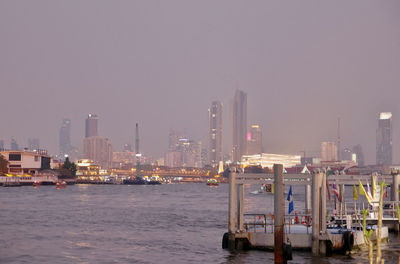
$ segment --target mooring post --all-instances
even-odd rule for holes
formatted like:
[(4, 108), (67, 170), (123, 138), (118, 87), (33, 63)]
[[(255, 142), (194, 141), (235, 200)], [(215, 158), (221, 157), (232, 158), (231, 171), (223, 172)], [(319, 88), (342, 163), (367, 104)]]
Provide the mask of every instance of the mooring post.
[(318, 256), (319, 254), (319, 239), (320, 227), (319, 222), (320, 196), (320, 186), (319, 175), (319, 171), (317, 172), (313, 172), (312, 193), (312, 252), (313, 256)]
[(237, 211), (238, 229), (240, 231), (244, 231), (244, 185), (242, 184), (238, 184), (237, 187), (238, 192), (237, 203)]
[[(393, 179), (393, 181), (391, 187), (391, 200), (397, 202), (399, 201), (399, 190), (400, 178), (400, 174), (396, 174), (398, 173), (392, 175)], [(399, 233), (399, 225), (397, 222), (395, 225), (395, 232), (398, 233)], [(397, 204), (393, 204), (394, 208), (395, 211), (397, 207)]]
[(274, 164), (273, 168), (274, 170), (274, 188), (275, 186), (274, 193), (274, 259), (277, 264), (284, 263), (284, 259), (283, 255), (284, 251), (283, 249), (284, 245), (284, 196), (283, 173), (283, 164)]

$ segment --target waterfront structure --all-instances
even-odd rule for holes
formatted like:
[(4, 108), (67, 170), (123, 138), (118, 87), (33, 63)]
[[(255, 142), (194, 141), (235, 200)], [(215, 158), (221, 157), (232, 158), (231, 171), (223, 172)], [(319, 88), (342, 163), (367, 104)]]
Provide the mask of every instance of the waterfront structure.
[(75, 163), (77, 168), (76, 175), (78, 180), (98, 180), (99, 178), (100, 172), (100, 168), (98, 164), (92, 160), (88, 159), (80, 159)]
[(97, 115), (93, 114), (89, 114), (86, 120), (85, 125), (85, 138), (98, 136), (98, 119)]
[(269, 167), (267, 168), (272, 168), (274, 164), (282, 164), (284, 168), (288, 168), (301, 164), (301, 156), (299, 155), (274, 154), (270, 153), (260, 153), (262, 154), (248, 155), (243, 155), (242, 157), (241, 164), (246, 167), (249, 166), (261, 166), (262, 168)]
[(236, 90), (234, 98), (232, 104), (232, 109), (231, 113), (232, 119), (232, 163), (238, 163), (241, 161), (241, 157), (247, 152), (246, 146), (247, 120), (247, 94), (242, 91)]
[(37, 138), (29, 138), (28, 141), (28, 149), (32, 151), (39, 150), (40, 148), (40, 140)]
[(23, 175), (21, 174), (25, 174), (38, 175), (40, 170), (49, 169), (53, 169), (54, 167), (53, 159), (44, 151), (40, 152), (36, 151), (21, 151), (9, 150), (0, 152), (1, 155), (5, 157), (8, 162), (9, 173)]
[(218, 165), (219, 161), (222, 161), (222, 103), (218, 101), (213, 101), (210, 108), (208, 110), (209, 121), (208, 140), (208, 161), (207, 159), (208, 164), (214, 166)]
[(59, 133), (59, 158), (63, 159), (68, 156), (68, 157), (72, 155), (71, 154), (73, 148), (71, 145), (70, 135), (71, 125), (71, 120), (67, 118), (64, 118), (61, 125)]
[(113, 155), (111, 142), (108, 138), (99, 136), (92, 136), (90, 137), (84, 138), (83, 143), (83, 155), (84, 159), (88, 159), (92, 160), (97, 163), (104, 169), (110, 168), (112, 160)]
[(263, 152), (262, 139), (262, 132), (260, 126), (256, 124), (252, 125), (251, 124), (250, 130), (247, 134), (247, 155), (259, 154)]
[(338, 159), (338, 154), (337, 147), (335, 143), (336, 142), (322, 142), (321, 145), (321, 160), (324, 161), (337, 161)]
[(359, 144), (353, 147), (353, 154), (354, 154), (356, 159), (354, 160), (357, 162), (358, 166), (363, 167), (365, 165), (363, 152), (362, 149), (361, 145)]
[(376, 165), (392, 165), (392, 112), (382, 112), (379, 117), (378, 124), (378, 128), (376, 132)]

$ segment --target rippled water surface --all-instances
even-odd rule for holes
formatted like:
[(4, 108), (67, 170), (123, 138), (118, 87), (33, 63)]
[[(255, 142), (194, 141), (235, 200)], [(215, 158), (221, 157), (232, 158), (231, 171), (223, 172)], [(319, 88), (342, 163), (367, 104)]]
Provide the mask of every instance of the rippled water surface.
[[(222, 235), (227, 231), (228, 185), (223, 184), (217, 187), (209, 187), (204, 184), (173, 184), (156, 186), (102, 185), (77, 185), (58, 190), (53, 186), (6, 188), (0, 188), (0, 263), (273, 263), (273, 253), (260, 251), (230, 252), (221, 248)], [(367, 263), (367, 252), (362, 250), (347, 256), (337, 255), (331, 258), (312, 258), (309, 252), (295, 252), (293, 263)], [(273, 208), (273, 200), (271, 195), (254, 195), (250, 194), (257, 186), (245, 187), (247, 212), (270, 212)], [(391, 235), (391, 243), (384, 245), (384, 253), (385, 263), (398, 263), (400, 252), (400, 239)], [(295, 190), (295, 207), (302, 207), (302, 188)]]

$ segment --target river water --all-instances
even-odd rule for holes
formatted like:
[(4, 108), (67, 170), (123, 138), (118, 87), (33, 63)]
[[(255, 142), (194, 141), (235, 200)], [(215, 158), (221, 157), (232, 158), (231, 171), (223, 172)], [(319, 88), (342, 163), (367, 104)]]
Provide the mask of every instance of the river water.
[[(209, 187), (204, 184), (171, 184), (155, 186), (102, 185), (76, 185), (58, 190), (53, 186), (6, 188), (0, 188), (0, 263), (273, 263), (273, 253), (262, 251), (230, 252), (221, 248), (222, 235), (227, 231), (228, 185), (224, 184), (216, 187)], [(367, 251), (361, 250), (346, 256), (336, 255), (329, 258), (312, 258), (310, 252), (295, 252), (291, 263), (367, 263)], [(249, 193), (259, 188), (256, 186), (246, 186), (245, 193), (246, 212), (273, 212), (273, 196), (265, 194), (255, 195)], [(400, 255), (400, 239), (391, 235), (389, 244), (383, 246), (385, 263), (397, 263)], [(294, 192), (295, 208), (304, 207), (303, 188), (295, 187)]]

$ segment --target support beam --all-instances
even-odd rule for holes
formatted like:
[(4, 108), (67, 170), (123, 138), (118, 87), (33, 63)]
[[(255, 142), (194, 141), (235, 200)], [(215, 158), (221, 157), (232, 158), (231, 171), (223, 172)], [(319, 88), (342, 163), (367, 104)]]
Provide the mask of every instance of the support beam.
[(313, 174), (312, 191), (312, 252), (313, 256), (319, 256), (319, 237), (320, 227), (319, 223), (320, 223), (319, 219), (320, 199), (320, 187), (319, 172), (314, 172)]
[[(393, 182), (391, 186), (391, 200), (396, 202), (399, 201), (399, 190), (400, 178), (400, 174), (393, 174)], [(400, 229), (399, 225), (397, 222), (394, 227), (395, 232), (398, 234)]]
[(283, 173), (283, 164), (274, 164), (273, 168), (274, 170), (274, 263), (279, 264), (284, 263), (283, 253), (284, 233), (284, 196)]
[(228, 216), (229, 214), (228, 227), (228, 232), (232, 234), (236, 233), (236, 227), (235, 223), (236, 223), (235, 217), (236, 213), (236, 172), (234, 171), (230, 173), (229, 180), (229, 209)]
[(327, 229), (326, 218), (327, 213), (326, 206), (326, 190), (327, 192), (326, 185), (326, 174), (325, 172), (321, 172), (320, 175), (320, 179), (322, 180), (321, 185), (321, 208), (320, 218), (321, 226), (321, 232), (322, 234), (326, 234)]
[(311, 192), (312, 186), (310, 185), (305, 185), (305, 210), (307, 214), (309, 214), (311, 213), (312, 205), (311, 206), (312, 200), (311, 198), (312, 194), (312, 190)]
[(237, 209), (238, 230), (241, 232), (244, 231), (244, 186), (243, 184), (239, 184), (237, 185), (238, 195), (237, 200), (238, 204)]

